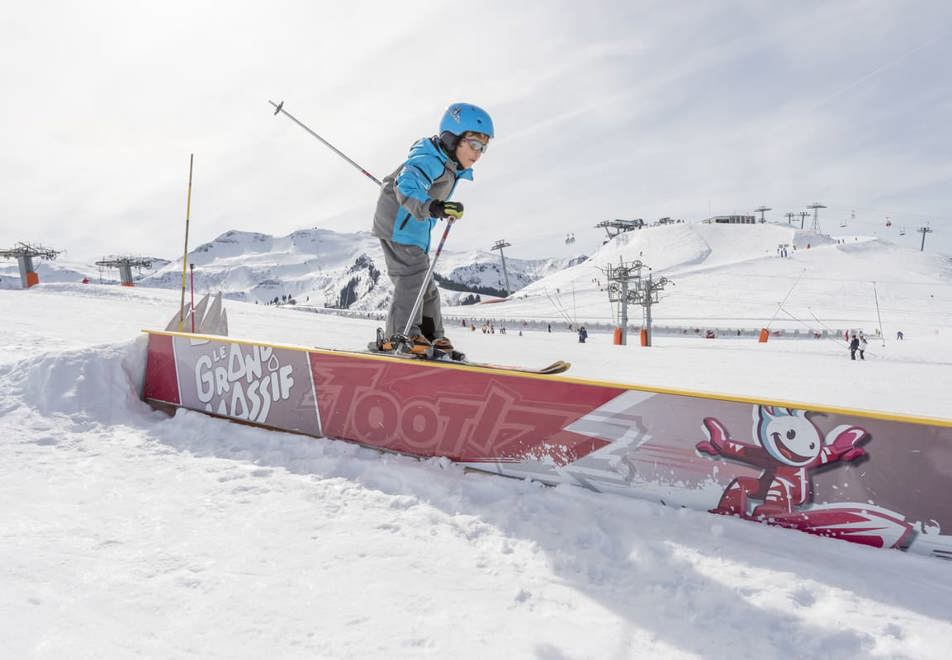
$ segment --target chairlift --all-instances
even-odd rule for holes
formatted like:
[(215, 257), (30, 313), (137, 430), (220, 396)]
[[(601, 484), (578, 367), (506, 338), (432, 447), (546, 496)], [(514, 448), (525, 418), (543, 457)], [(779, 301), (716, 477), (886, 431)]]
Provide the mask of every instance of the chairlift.
[(900, 236), (904, 236), (905, 234), (905, 228), (903, 225), (900, 229), (899, 234)]
[(892, 223), (890, 218), (888, 216), (886, 219), (885, 226), (888, 228), (892, 226)]
[(575, 233), (568, 233), (566, 236), (565, 240), (565, 244), (571, 244), (575, 242), (576, 240), (574, 234)]

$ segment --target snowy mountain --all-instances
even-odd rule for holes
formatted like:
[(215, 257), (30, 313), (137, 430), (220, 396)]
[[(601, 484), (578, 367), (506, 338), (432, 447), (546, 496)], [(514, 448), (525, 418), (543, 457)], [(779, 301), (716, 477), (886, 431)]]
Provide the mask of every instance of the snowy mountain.
[[(197, 290), (222, 290), (229, 299), (260, 303), (283, 302), (291, 297), (299, 305), (366, 310), (383, 309), (388, 304), (393, 287), (386, 275), (382, 251), (378, 240), (367, 231), (348, 234), (314, 227), (278, 237), (260, 233), (230, 231), (192, 251), (188, 259), (195, 267), (195, 285)], [(473, 294), (504, 296), (504, 277), (498, 255), (484, 251), (454, 252), (445, 251), (438, 264), (435, 277), (443, 289), (445, 302), (455, 304)], [(506, 258), (510, 284), (513, 291), (585, 258), (577, 257), (573, 259), (525, 260)], [(140, 285), (177, 289), (181, 284), (181, 259), (140, 280)]]

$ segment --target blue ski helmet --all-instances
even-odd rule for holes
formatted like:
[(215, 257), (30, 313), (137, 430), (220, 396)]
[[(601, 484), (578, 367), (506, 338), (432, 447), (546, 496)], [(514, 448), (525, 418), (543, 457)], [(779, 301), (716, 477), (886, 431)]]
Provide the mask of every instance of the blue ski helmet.
[(441, 134), (448, 132), (458, 137), (463, 135), (466, 131), (485, 134), (490, 138), (494, 138), (494, 129), (492, 119), (486, 111), (474, 105), (466, 103), (454, 103), (446, 111), (441, 120), (439, 129)]

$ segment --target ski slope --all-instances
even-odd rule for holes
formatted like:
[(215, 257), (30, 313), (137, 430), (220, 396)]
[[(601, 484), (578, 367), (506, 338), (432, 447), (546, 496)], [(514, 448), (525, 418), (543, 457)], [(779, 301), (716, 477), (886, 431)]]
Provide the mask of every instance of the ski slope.
[[(623, 498), (465, 473), (453, 464), (383, 455), (352, 445), (248, 428), (182, 410), (171, 419), (139, 402), (135, 391), (144, 366), (143, 327), (163, 327), (178, 307), (176, 291), (52, 283), (26, 291), (0, 291), (0, 356), (0, 583), (0, 656), (7, 657), (623, 657), (943, 657), (952, 636), (949, 565), (939, 560), (890, 552)], [(453, 335), (473, 357), (540, 364), (556, 356), (573, 361), (575, 376), (744, 393), (769, 391), (774, 397), (948, 417), (949, 329), (917, 337), (871, 350), (868, 361), (851, 363), (834, 341), (767, 343), (660, 337), (653, 349), (611, 346), (607, 335), (595, 335), (583, 346), (568, 332), (483, 335), (479, 332)], [(375, 322), (301, 313), (288, 309), (229, 302), (231, 334), (286, 343), (356, 348), (372, 330)]]
[[(617, 322), (617, 313), (607, 300), (605, 266), (639, 260), (652, 269), (652, 275), (674, 281), (661, 293), (661, 302), (651, 308), (655, 326), (687, 329), (698, 327), (720, 330), (724, 335), (732, 330), (765, 327), (804, 334), (860, 329), (871, 335), (882, 325), (888, 339), (900, 331), (934, 335), (937, 328), (952, 326), (952, 258), (926, 254), (866, 236), (828, 236), (777, 224), (729, 225), (686, 223), (651, 227), (618, 235), (583, 263), (548, 276), (515, 293), (508, 302), (493, 304), (490, 311), (456, 308), (445, 313), (502, 319), (542, 319), (567, 325)], [(641, 308), (631, 307), (628, 315), (635, 328), (641, 324)], [(778, 257), (778, 245), (789, 245), (787, 258)]]

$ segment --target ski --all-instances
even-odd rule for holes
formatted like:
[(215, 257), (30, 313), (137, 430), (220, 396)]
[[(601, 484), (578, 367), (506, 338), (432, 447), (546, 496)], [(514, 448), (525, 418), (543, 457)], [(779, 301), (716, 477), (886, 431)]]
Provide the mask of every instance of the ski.
[(435, 351), (430, 355), (420, 355), (408, 353), (378, 350), (374, 341), (368, 345), (366, 353), (376, 355), (408, 360), (450, 364), (502, 371), (508, 371), (528, 374), (551, 375), (563, 373), (571, 367), (571, 363), (559, 359), (548, 365), (539, 368), (493, 363), (474, 361), (465, 358), (459, 359), (441, 351)]
[(562, 360), (558, 360), (546, 366), (539, 368), (524, 367), (491, 363), (476, 362), (464, 360), (459, 362), (464, 365), (488, 369), (504, 370), (530, 374), (552, 375), (562, 373), (566, 371), (571, 367), (571, 363)]

